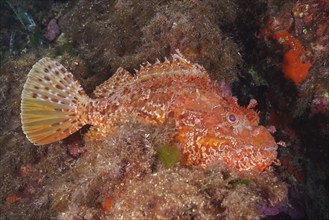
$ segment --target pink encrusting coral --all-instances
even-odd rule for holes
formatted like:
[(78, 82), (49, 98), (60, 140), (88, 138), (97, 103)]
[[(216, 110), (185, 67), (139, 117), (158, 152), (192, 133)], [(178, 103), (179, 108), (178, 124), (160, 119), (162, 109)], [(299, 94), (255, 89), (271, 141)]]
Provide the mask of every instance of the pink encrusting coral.
[(329, 116), (329, 97), (328, 92), (324, 94), (323, 94), (320, 96), (316, 96), (312, 101), (311, 105), (311, 109), (312, 113), (321, 113), (327, 116)]
[(44, 35), (46, 39), (50, 42), (54, 41), (61, 32), (56, 19), (54, 18), (50, 20), (45, 30), (45, 31)]

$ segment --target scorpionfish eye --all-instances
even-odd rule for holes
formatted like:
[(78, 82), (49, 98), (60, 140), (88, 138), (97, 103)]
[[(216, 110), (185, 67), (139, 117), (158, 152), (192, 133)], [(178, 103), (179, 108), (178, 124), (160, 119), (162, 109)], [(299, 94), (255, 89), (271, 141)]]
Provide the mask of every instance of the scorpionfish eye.
[(227, 120), (231, 123), (236, 123), (238, 121), (236, 116), (233, 114), (229, 114), (227, 118)]

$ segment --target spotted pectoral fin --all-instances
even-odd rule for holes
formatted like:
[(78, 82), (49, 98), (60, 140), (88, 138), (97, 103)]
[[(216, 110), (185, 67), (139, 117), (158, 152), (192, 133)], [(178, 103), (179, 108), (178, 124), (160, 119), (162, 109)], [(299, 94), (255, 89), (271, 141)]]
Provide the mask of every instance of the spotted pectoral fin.
[(104, 97), (108, 97), (112, 94), (117, 90), (122, 87), (127, 83), (131, 81), (133, 78), (129, 72), (124, 69), (120, 67), (117, 70), (109, 79), (100, 85), (96, 87), (96, 88), (93, 93), (94, 93), (95, 97), (99, 98)]
[(21, 99), (21, 118), (23, 130), (29, 140), (36, 145), (48, 144), (65, 138), (79, 129), (85, 124), (85, 120), (83, 119), (84, 111), (84, 107), (89, 99), (85, 94), (80, 85), (74, 78), (72, 74), (59, 63), (48, 58), (43, 58), (34, 65), (28, 75), (28, 78), (24, 86)]

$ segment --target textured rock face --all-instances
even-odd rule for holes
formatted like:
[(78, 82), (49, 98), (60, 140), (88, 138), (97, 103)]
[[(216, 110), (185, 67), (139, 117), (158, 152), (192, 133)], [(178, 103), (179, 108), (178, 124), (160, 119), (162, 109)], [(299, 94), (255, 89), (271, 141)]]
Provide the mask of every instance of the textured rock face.
[(233, 1), (198, 1), (194, 2), (182, 1), (161, 2), (157, 1), (101, 1), (93, 2), (80, 0), (74, 8), (60, 19), (60, 24), (63, 30), (77, 47), (80, 55), (93, 61), (93, 73), (100, 79), (109, 78), (106, 74), (109, 70), (114, 71), (120, 66), (130, 70), (146, 60), (153, 62), (158, 57), (168, 56), (178, 49), (191, 60), (205, 66), (215, 79), (231, 82), (236, 79), (236, 67), (241, 61), (237, 44), (219, 28), (219, 25), (231, 25), (236, 19), (236, 6)]
[[(328, 219), (328, 196), (326, 184), (328, 180), (328, 87), (328, 1), (313, 0), (296, 2), (252, 0), (242, 1), (219, 0), (193, 1), (92, 1), (83, 0), (54, 2), (30, 0), (25, 2), (28, 13), (44, 32), (50, 18), (56, 17), (59, 27), (63, 34), (56, 41), (33, 50), (27, 44), (26, 35), (11, 9), (1, 3), (0, 11), (3, 12), (0, 21), (4, 26), (0, 31), (1, 44), (0, 65), (0, 166), (0, 218), (9, 219), (33, 218), (42, 219), (52, 217), (62, 219), (105, 219), (138, 217), (143, 218), (163, 219), (181, 216), (187, 219), (239, 219), (243, 218), (255, 219), (284, 212), (292, 216), (303, 216), (305, 210), (308, 218)], [(278, 148), (282, 165), (273, 172), (266, 171), (257, 176), (232, 172), (222, 164), (216, 164), (205, 171), (192, 167), (185, 167), (178, 163), (166, 170), (159, 159), (158, 146), (171, 146), (171, 122), (161, 127), (139, 124), (133, 121), (123, 125), (110, 139), (102, 142), (83, 142), (79, 132), (62, 142), (38, 148), (30, 144), (21, 131), (19, 102), (26, 75), (36, 61), (45, 56), (55, 58), (77, 76), (78, 80), (89, 94), (101, 83), (111, 76), (120, 65), (131, 72), (146, 60), (154, 63), (156, 59), (173, 53), (178, 48), (189, 60), (202, 64), (210, 74), (212, 79), (225, 82), (220, 85), (239, 99), (240, 104), (247, 105), (251, 98), (257, 99), (261, 124), (275, 125), (277, 132), (274, 136), (287, 142), (288, 148)], [(284, 57), (285, 53), (290, 51), (296, 39), (302, 44), (303, 50), (298, 49), (297, 64), (312, 61), (312, 66), (298, 86), (284, 77), (283, 63), (292, 56)], [(259, 31), (264, 28), (268, 17), (282, 17), (280, 26), (291, 41), (282, 46), (275, 36), (267, 39), (259, 38)], [(282, 180), (289, 182), (290, 187), (306, 193), (305, 198), (288, 193), (289, 203), (287, 207), (287, 186)], [(14, 54), (9, 55), (12, 32), (16, 32)], [(303, 209), (304, 201), (308, 208)]]

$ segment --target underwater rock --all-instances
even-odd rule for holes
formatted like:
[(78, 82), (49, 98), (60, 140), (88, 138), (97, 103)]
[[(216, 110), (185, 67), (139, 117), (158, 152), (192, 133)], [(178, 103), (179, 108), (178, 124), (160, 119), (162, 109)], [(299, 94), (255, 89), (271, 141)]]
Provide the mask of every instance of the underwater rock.
[[(58, 21), (67, 39), (65, 47), (57, 53), (53, 48), (31, 52), (22, 56), (6, 56), (5, 62), (0, 68), (0, 114), (5, 123), (0, 124), (0, 174), (3, 178), (0, 184), (0, 218), (9, 219), (36, 218), (80, 219), (143, 218), (172, 218), (180, 216), (190, 219), (206, 218), (211, 219), (259, 219), (281, 212), (278, 216), (267, 217), (273, 219), (302, 217), (299, 200), (306, 203), (305, 218), (328, 219), (328, 163), (328, 120), (325, 100), (328, 90), (328, 17), (325, 12), (327, 1), (299, 1), (295, 2), (277, 1), (173, 1), (167, 2), (147, 1), (97, 1), (77, 0), (65, 7)], [(289, 162), (256, 176), (236, 173), (218, 162), (206, 170), (183, 166), (178, 161), (166, 169), (159, 159), (157, 148), (164, 145), (171, 146), (169, 134), (170, 126), (157, 127), (139, 124), (131, 121), (124, 125), (107, 141), (82, 143), (81, 136), (86, 132), (86, 128), (75, 134), (77, 139), (66, 140), (49, 146), (37, 148), (27, 141), (20, 128), (20, 96), (28, 71), (35, 62), (44, 56), (55, 57), (72, 71), (89, 94), (99, 84), (109, 77), (120, 65), (132, 71), (142, 62), (171, 54), (177, 47), (191, 60), (203, 64), (210, 73), (212, 78), (222, 82), (222, 91), (229, 95), (238, 96), (240, 104), (247, 106), (250, 99), (257, 99), (261, 123), (275, 125), (277, 131), (275, 137), (286, 141), (288, 147), (279, 149), (279, 155), (285, 156)], [(280, 46), (274, 38), (266, 40), (257, 39), (255, 35), (265, 17), (278, 16), (280, 11), (288, 16), (283, 26), (296, 23), (286, 31), (303, 44), (304, 51), (311, 51), (312, 66), (305, 78), (298, 86), (285, 78), (282, 71), (283, 55), (290, 48)], [(288, 188), (286, 182), (307, 195), (303, 198), (288, 201)], [(6, 28), (1, 37), (9, 45), (10, 29)], [(47, 26), (46, 16), (32, 14), (36, 21), (45, 20), (41, 23)], [(17, 22), (12, 27), (19, 31), (21, 25)], [(7, 51), (8, 46), (1, 46)]]
[(232, 25), (236, 18), (235, 3), (227, 0), (215, 1), (171, 1), (167, 2), (151, 1), (107, 1), (103, 0), (95, 2), (81, 0), (67, 13), (62, 16), (59, 20), (62, 31), (72, 43), (76, 45), (79, 54), (86, 60), (94, 60), (88, 65), (92, 71), (89, 76), (96, 79), (97, 84), (109, 78), (110, 72), (114, 72), (117, 68), (122, 67), (130, 71), (140, 64), (146, 61), (153, 63), (156, 58), (167, 57), (178, 49), (190, 60), (202, 64), (214, 79), (229, 83), (237, 79), (236, 75), (237, 65), (243, 63), (239, 54), (239, 45), (228, 35), (220, 29), (221, 25)]
[[(280, 152), (282, 156), (289, 163), (283, 163), (282, 170), (282, 176), (286, 172), (285, 178), (297, 189), (305, 189), (306, 217), (312, 219), (328, 219), (329, 199), (326, 187), (329, 178), (327, 160), (329, 153), (327, 146), (329, 133), (328, 126), (328, 114), (329, 68), (328, 58), (329, 54), (329, 2), (320, 0), (309, 0), (289, 2), (270, 1), (266, 4), (267, 10), (262, 19), (264, 23), (260, 28), (260, 34), (270, 35), (260, 47), (267, 56), (263, 64), (267, 62), (272, 63), (272, 69), (266, 66), (260, 73), (267, 79), (269, 87), (271, 104), (276, 109), (275, 113), (270, 115), (271, 121), (277, 124), (277, 129), (281, 136), (285, 136), (288, 144), (287, 149)], [(292, 216), (294, 212), (298, 216), (302, 216), (298, 210), (288, 210)], [(290, 77), (291, 82), (286, 81), (288, 72), (296, 77)], [(316, 182), (314, 173), (321, 173)], [(285, 68), (287, 64), (291, 65), (291, 69)], [(315, 180), (317, 187), (312, 187)]]

